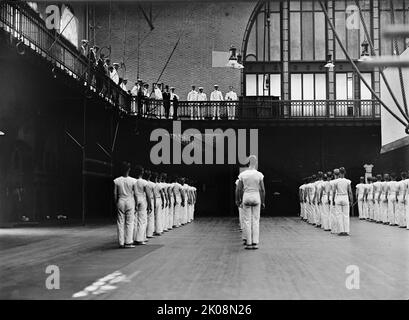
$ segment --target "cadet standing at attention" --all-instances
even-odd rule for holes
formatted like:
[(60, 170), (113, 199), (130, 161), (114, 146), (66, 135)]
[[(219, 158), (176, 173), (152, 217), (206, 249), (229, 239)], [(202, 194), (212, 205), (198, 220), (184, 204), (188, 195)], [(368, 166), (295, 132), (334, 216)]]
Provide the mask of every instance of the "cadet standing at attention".
[(345, 168), (341, 167), (339, 170), (340, 178), (335, 182), (334, 187), (333, 201), (335, 204), (335, 211), (338, 219), (339, 235), (349, 235), (350, 229), (349, 227), (350, 223), (350, 206), (353, 202), (353, 199), (351, 187), (351, 181), (345, 178), (346, 172)]
[(334, 169), (333, 172), (333, 178), (330, 182), (330, 187), (331, 185), (330, 192), (330, 198), (331, 202), (330, 211), (330, 223), (331, 233), (336, 234), (339, 232), (339, 228), (337, 215), (336, 215), (334, 198), (335, 192), (335, 185), (337, 182), (339, 178), (339, 173), (340, 175), (339, 169)]
[(152, 210), (150, 201), (147, 200), (151, 198), (150, 190), (148, 186), (148, 182), (142, 178), (144, 170), (141, 166), (137, 166), (135, 170), (136, 178), (137, 176), (136, 182), (134, 185), (134, 190), (136, 197), (137, 201), (137, 205), (135, 225), (136, 227), (134, 231), (134, 241), (139, 245), (146, 245), (147, 216), (148, 212)]
[(356, 185), (356, 196), (358, 208), (358, 212), (359, 218), (361, 220), (365, 219), (364, 218), (363, 208), (364, 204), (364, 195), (366, 186), (365, 185), (365, 179), (362, 175), (360, 178), (360, 183)]
[(117, 228), (119, 247), (122, 248), (134, 248), (133, 241), (134, 222), (135, 214), (135, 201), (134, 186), (137, 180), (129, 176), (131, 165), (127, 162), (122, 162), (122, 176), (115, 179), (114, 182), (114, 199), (117, 209)]
[(374, 198), (374, 219), (376, 223), (382, 223), (381, 214), (381, 206), (380, 197), (382, 190), (382, 176), (379, 174), (376, 175), (376, 180), (373, 184)]
[(257, 165), (257, 157), (252, 154), (249, 158), (249, 168), (239, 174), (239, 198), (237, 206), (243, 205), (243, 211), (245, 218), (245, 222), (246, 238), (247, 242), (246, 249), (258, 249), (259, 239), (259, 230), (260, 208), (265, 209), (265, 191), (263, 179), (264, 175), (256, 169)]

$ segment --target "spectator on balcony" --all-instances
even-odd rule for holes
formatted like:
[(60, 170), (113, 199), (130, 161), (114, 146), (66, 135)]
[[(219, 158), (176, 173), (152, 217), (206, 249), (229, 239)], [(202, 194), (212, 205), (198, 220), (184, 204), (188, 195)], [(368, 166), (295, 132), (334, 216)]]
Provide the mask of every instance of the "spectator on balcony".
[(213, 118), (211, 119), (215, 120), (217, 116), (217, 119), (220, 119), (220, 109), (221, 101), (223, 101), (223, 96), (222, 92), (218, 90), (218, 84), (214, 85), (214, 91), (211, 93), (210, 97), (210, 101), (213, 102), (213, 107), (212, 105), (213, 111)]
[(168, 119), (169, 119), (169, 116), (171, 103), (170, 98), (171, 100), (171, 95), (169, 91), (169, 87), (167, 84), (165, 87), (165, 90), (162, 95), (163, 97), (163, 105), (165, 114), (165, 118)]
[(149, 100), (150, 94), (149, 89), (149, 85), (148, 83), (144, 83), (143, 86), (141, 93), (141, 98), (143, 102), (143, 110), (144, 114), (146, 113), (149, 107)]
[(192, 85), (192, 90), (188, 93), (187, 100), (189, 102), (188, 107), (189, 105), (191, 119), (193, 119), (193, 115), (195, 114), (195, 115), (197, 114), (198, 104), (194, 102), (198, 101), (197, 100), (198, 92), (194, 89), (196, 88), (195, 85)]
[(110, 73), (110, 77), (113, 82), (117, 85), (119, 84), (119, 73), (118, 75), (119, 64), (117, 63), (113, 63), (113, 67), (111, 72)]
[(101, 54), (98, 59), (97, 61), (96, 72), (96, 83), (97, 93), (101, 93), (101, 94), (105, 92), (105, 90), (103, 87), (105, 73), (105, 69), (104, 65), (105, 63), (103, 54)]
[(127, 88), (127, 84), (128, 80), (127, 79), (123, 79), (123, 81), (122, 81), (120, 86), (122, 89), (123, 90), (128, 93), (130, 93), (128, 89)]
[(228, 119), (232, 120), (235, 119), (236, 110), (236, 101), (238, 101), (238, 97), (236, 93), (232, 90), (234, 89), (233, 86), (229, 86), (229, 92), (227, 92), (225, 96), (225, 100), (228, 101), (227, 104), (227, 113)]
[(141, 84), (142, 80), (140, 79), (137, 80), (139, 81), (135, 82), (135, 83), (131, 90), (131, 95), (135, 97), (137, 97), (138, 96), (138, 92), (142, 90), (142, 86)]
[(88, 40), (84, 39), (82, 40), (81, 41), (81, 45), (80, 50), (82, 54), (86, 57), (88, 57), (88, 51), (89, 49), (88, 44)]
[(173, 87), (170, 88), (171, 92), (171, 99), (173, 112), (170, 113), (173, 113), (173, 119), (176, 120), (177, 120), (177, 115), (178, 107), (179, 97), (175, 92), (175, 88)]
[(206, 111), (205, 113), (206, 105), (204, 102), (207, 101), (207, 97), (206, 93), (203, 92), (203, 87), (199, 87), (199, 91), (197, 101), (199, 102), (198, 111), (198, 115), (199, 119), (204, 119), (204, 115), (208, 116), (207, 115)]

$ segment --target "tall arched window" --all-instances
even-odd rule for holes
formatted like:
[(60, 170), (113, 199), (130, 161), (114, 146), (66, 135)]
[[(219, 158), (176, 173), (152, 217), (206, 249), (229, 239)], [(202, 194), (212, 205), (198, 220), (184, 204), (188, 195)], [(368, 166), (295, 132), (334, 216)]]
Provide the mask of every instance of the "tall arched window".
[(63, 5), (61, 9), (60, 30), (61, 34), (72, 43), (77, 47), (78, 47), (78, 21), (69, 7)]

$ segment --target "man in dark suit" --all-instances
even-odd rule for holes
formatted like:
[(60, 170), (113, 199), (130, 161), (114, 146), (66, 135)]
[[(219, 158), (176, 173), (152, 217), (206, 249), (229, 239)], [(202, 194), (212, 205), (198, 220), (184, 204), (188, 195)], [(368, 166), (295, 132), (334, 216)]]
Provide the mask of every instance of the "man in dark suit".
[(165, 90), (162, 95), (163, 97), (163, 104), (165, 112), (165, 118), (168, 119), (169, 119), (170, 105), (170, 103), (171, 95), (169, 91), (169, 87), (167, 84), (165, 87)]

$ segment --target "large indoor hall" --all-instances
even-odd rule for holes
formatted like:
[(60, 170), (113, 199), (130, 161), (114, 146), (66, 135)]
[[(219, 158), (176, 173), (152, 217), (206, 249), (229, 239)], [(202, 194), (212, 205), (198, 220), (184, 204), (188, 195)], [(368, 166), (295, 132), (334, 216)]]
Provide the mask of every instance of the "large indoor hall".
[(271, 300), (409, 300), (409, 0), (272, 0), (64, 1), (5, 1), (0, 3), (0, 300), (71, 300), (131, 300), (156, 319), (164, 302), (172, 300), (167, 315), (206, 299), (221, 309), (223, 303), (252, 306), (256, 318)]

